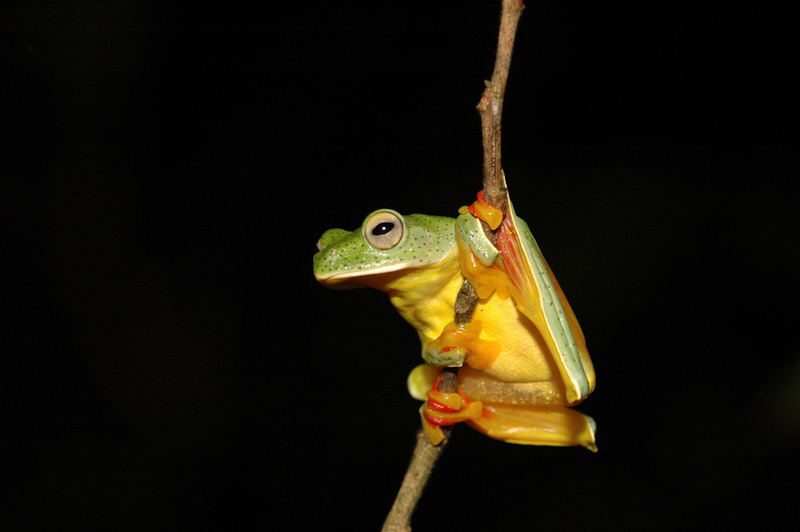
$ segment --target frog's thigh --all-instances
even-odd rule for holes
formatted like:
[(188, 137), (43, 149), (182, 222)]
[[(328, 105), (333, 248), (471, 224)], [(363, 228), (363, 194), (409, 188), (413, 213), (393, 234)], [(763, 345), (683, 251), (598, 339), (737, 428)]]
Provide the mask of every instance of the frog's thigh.
[(440, 374), (440, 370), (431, 367), (424, 364), (415, 367), (408, 376), (407, 381), (407, 387), (410, 395), (417, 400), (427, 401), (427, 393), (433, 386)]
[(482, 401), (486, 403), (501, 403), (509, 405), (550, 406), (560, 406), (566, 403), (562, 385), (551, 380), (533, 380), (522, 382), (509, 382), (501, 380), (483, 371), (476, 371), (464, 366), (459, 373), (459, 382), (464, 392), (473, 400)]
[(480, 419), (468, 422), (474, 428), (490, 437), (511, 443), (537, 445), (567, 446), (580, 445), (596, 452), (595, 437), (595, 424), (593, 419), (567, 407), (561, 406), (525, 406), (484, 403), (483, 415)]

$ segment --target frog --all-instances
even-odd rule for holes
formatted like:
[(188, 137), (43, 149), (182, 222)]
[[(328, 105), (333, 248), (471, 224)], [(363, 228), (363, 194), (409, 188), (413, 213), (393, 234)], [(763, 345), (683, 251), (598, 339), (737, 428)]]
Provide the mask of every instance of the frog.
[[(583, 334), (574, 313), (525, 221), (518, 217), (506, 192), (506, 213), (487, 205), (481, 193), (472, 205), (459, 207), (457, 217), (416, 214), (403, 215), (387, 207), (370, 212), (356, 230), (330, 229), (321, 234), (313, 260), (313, 273), (320, 284), (335, 289), (367, 287), (384, 291), (397, 311), (416, 331), (420, 339), (422, 363), (415, 366), (406, 379), (410, 396), (424, 402), (419, 410), (423, 425), (433, 445), (442, 442), (442, 427), (464, 422), (487, 436), (508, 443), (532, 445), (582, 446), (596, 453), (596, 421), (572, 408), (593, 393), (596, 377)], [(466, 280), (479, 296), (468, 323), (455, 323), (455, 300)], [(443, 368), (458, 367), (458, 391), (446, 394), (437, 390)], [(485, 224), (497, 233), (495, 241), (486, 234)]]

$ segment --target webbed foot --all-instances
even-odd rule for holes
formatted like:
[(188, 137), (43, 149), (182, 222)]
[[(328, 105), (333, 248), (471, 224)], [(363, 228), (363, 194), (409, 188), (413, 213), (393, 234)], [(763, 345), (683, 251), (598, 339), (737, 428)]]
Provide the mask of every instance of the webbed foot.
[(442, 426), (448, 426), (460, 422), (480, 419), (483, 410), (481, 401), (470, 402), (460, 389), (455, 393), (443, 393), (438, 390), (439, 377), (427, 393), (427, 401), (420, 409), (422, 425), (432, 444), (437, 446), (443, 439)]
[(438, 338), (427, 343), (424, 347), (422, 356), (428, 365), (435, 367), (461, 367), (465, 361), (474, 369), (485, 369), (495, 360), (500, 353), (500, 343), (480, 338), (482, 324), (479, 319), (468, 323), (460, 324), (452, 322), (446, 326)]

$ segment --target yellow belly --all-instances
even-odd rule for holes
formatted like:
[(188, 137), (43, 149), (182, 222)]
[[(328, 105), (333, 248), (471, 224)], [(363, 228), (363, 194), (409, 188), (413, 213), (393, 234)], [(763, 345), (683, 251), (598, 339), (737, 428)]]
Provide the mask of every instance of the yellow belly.
[(490, 366), (480, 371), (465, 366), (460, 371), (460, 382), (465, 393), (474, 400), (511, 404), (542, 405), (565, 404), (563, 384), (551, 356), (538, 331), (530, 321), (518, 311), (512, 298), (501, 299), (494, 293), (489, 299), (478, 304), (473, 315), (473, 321), (480, 320), (482, 324), (481, 339), (498, 342), (501, 347), (500, 353)]
[(501, 346), (501, 353), (484, 373), (505, 382), (529, 382), (550, 381), (557, 372), (552, 365), (552, 359), (538, 331), (530, 321), (518, 311), (512, 298), (501, 300), (495, 293), (486, 301), (478, 304), (473, 314), (472, 321), (479, 320), (483, 323), (481, 338), (499, 342)]

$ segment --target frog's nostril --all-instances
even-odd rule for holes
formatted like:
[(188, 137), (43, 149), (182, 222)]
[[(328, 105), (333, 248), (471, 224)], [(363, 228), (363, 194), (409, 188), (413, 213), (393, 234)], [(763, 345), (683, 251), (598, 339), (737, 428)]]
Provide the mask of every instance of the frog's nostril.
[(321, 252), (321, 238), (317, 241), (316, 246), (319, 252), (320, 250)]

